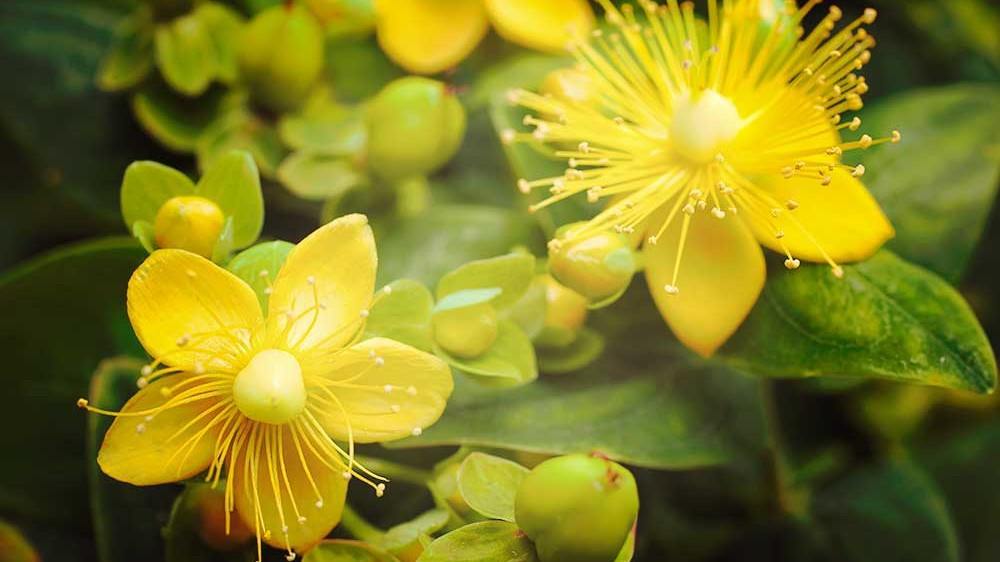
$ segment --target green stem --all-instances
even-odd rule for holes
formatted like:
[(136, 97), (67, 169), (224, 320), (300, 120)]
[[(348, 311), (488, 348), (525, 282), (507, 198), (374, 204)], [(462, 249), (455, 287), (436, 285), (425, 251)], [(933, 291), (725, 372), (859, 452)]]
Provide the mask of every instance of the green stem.
[(430, 472), (422, 469), (385, 460), (379, 458), (356, 455), (356, 460), (370, 470), (375, 473), (393, 480), (406, 482), (420, 486), (425, 486), (432, 476)]
[(384, 532), (370, 523), (354, 510), (349, 504), (345, 504), (343, 510), (340, 524), (346, 531), (357, 539), (369, 543), (378, 543), (384, 535)]
[(806, 498), (802, 491), (795, 486), (791, 466), (786, 450), (786, 446), (777, 407), (774, 382), (764, 379), (761, 383), (761, 392), (762, 406), (765, 426), (770, 480), (774, 491), (774, 500), (776, 510), (783, 515), (789, 515), (797, 517), (805, 517), (807, 509)]

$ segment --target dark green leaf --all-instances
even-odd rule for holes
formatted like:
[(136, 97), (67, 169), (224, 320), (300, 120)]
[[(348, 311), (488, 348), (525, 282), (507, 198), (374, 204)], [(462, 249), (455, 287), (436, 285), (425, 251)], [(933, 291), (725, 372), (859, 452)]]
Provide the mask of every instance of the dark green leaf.
[(844, 279), (837, 279), (826, 266), (804, 266), (795, 272), (772, 267), (768, 282), (753, 312), (730, 342), (722, 349), (722, 356), (738, 366), (765, 376), (791, 377), (812, 376), (878, 377), (916, 383), (985, 392), (996, 386), (996, 364), (992, 350), (969, 306), (950, 285), (926, 270), (906, 262), (885, 250), (866, 261), (844, 267)]
[(906, 462), (896, 462), (883, 465), (858, 469), (828, 488), (820, 491), (814, 499), (813, 513), (827, 537), (832, 559), (847, 562), (956, 562), (960, 559), (954, 525), (943, 497), (930, 479), (916, 467)]
[[(126, 317), (124, 303), (127, 280), (146, 254), (134, 240), (117, 238), (77, 244), (38, 258), (0, 277), (0, 338), (7, 361), (4, 377), (6, 392), (19, 398), (9, 401), (0, 412), (0, 423), (19, 430), (5, 432), (0, 440), (0, 451), (31, 451), (33, 454), (7, 454), (0, 466), (0, 509), (47, 521), (83, 526), (89, 521), (86, 448), (84, 438), (87, 415), (75, 407), (76, 399), (86, 396), (91, 374), (103, 358), (121, 354), (143, 356)], [(39, 459), (44, 459), (45, 470), (39, 470)]]
[(873, 136), (887, 135), (894, 128), (903, 132), (900, 144), (878, 146), (860, 154), (860, 160), (868, 168), (863, 180), (882, 205), (897, 230), (897, 236), (887, 246), (906, 259), (924, 266), (953, 282), (960, 278), (982, 233), (1000, 182), (1000, 101), (1000, 86), (967, 84), (908, 92), (886, 100), (864, 111), (863, 129)]
[(417, 562), (537, 562), (533, 544), (514, 524), (500, 521), (488, 521), (471, 524), (451, 532), (432, 542), (420, 557)]

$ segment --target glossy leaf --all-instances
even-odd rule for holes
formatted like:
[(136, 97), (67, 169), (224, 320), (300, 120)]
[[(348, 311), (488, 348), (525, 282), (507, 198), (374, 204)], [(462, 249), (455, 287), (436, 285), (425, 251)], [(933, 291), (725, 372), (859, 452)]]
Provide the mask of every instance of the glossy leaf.
[(417, 281), (402, 279), (389, 284), (390, 292), (384, 290), (377, 295), (371, 308), (365, 327), (365, 338), (384, 337), (401, 342), (425, 351), (431, 351), (433, 347), (431, 332), (431, 319), (433, 300), (429, 290)]
[(417, 562), (495, 562), (499, 561), (510, 562), (538, 562), (532, 542), (512, 523), (496, 521), (487, 521), (464, 526), (437, 539), (429, 545)]
[(302, 558), (303, 562), (399, 562), (397, 558), (379, 547), (358, 541), (337, 539), (323, 541), (311, 550)]
[(254, 243), (260, 235), (264, 219), (264, 211), (259, 174), (254, 159), (250, 153), (238, 150), (233, 150), (218, 157), (206, 171), (197, 184), (195, 190), (196, 194), (215, 202), (227, 218), (231, 217), (233, 221), (232, 243), (234, 248), (242, 248)]
[(225, 112), (226, 108), (233, 102), (233, 96), (213, 90), (195, 99), (188, 99), (174, 93), (166, 86), (156, 81), (145, 85), (133, 94), (131, 102), (133, 112), (137, 120), (146, 132), (168, 149), (179, 152), (189, 152), (194, 151), (200, 137), (208, 131), (212, 122)]
[(435, 509), (424, 513), (412, 520), (392, 527), (386, 531), (380, 545), (391, 552), (396, 552), (409, 548), (444, 528), (449, 518), (449, 513), (441, 509)]
[(954, 525), (943, 497), (932, 481), (916, 467), (905, 462), (895, 462), (884, 465), (860, 468), (816, 495), (813, 506), (813, 514), (823, 530), (833, 550), (829, 553), (834, 559), (848, 562), (957, 562), (960, 558)]
[(768, 282), (754, 310), (739, 331), (722, 350), (721, 355), (735, 365), (761, 375), (781, 377), (821, 376), (874, 377), (983, 392), (993, 389), (996, 382), (996, 364), (992, 349), (969, 306), (951, 286), (930, 272), (906, 262), (885, 250), (865, 262), (844, 266), (844, 279), (836, 279), (825, 266), (806, 266), (790, 272), (771, 265)]
[(328, 199), (341, 197), (349, 191), (367, 185), (368, 177), (358, 170), (350, 159), (341, 156), (300, 150), (285, 158), (277, 170), (278, 180), (293, 193), (303, 199), (322, 201)]
[[(78, 398), (86, 396), (91, 374), (103, 358), (123, 354), (144, 357), (125, 315), (124, 297), (127, 280), (146, 254), (132, 238), (114, 238), (73, 245), (42, 256), (0, 277), (0, 339), (8, 353), (3, 385), (18, 400), (10, 400), (0, 412), (0, 423), (20, 429), (2, 433), (0, 451), (32, 451), (33, 455), (7, 455), (0, 465), (0, 508), (6, 513), (15, 513), (42, 521), (78, 524), (89, 517), (85, 431), (88, 416), (73, 406)], [(39, 470), (38, 458), (45, 459), (46, 470)]]
[(468, 289), (461, 290), (447, 294), (436, 303), (434, 307), (434, 312), (441, 312), (463, 308), (474, 305), (494, 301), (498, 296), (502, 294), (502, 289), (498, 287), (486, 287), (488, 288)]
[(528, 469), (510, 460), (474, 451), (460, 465), (457, 477), (458, 488), (463, 498), (471, 508), (487, 518), (514, 522), (514, 503), (520, 483), (528, 473)]
[(187, 14), (157, 27), (154, 43), (156, 63), (165, 81), (175, 90), (187, 96), (195, 96), (205, 92), (217, 72), (218, 64), (215, 46), (210, 31), (201, 19), (192, 14)]
[(535, 260), (532, 255), (524, 253), (514, 253), (506, 255), (467, 263), (443, 276), (437, 286), (436, 292), (438, 299), (442, 299), (448, 295), (461, 290), (487, 288), (499, 288), (502, 292), (491, 302), (499, 309), (505, 308), (515, 303), (523, 295), (530, 285), (534, 277)]
[(641, 466), (676, 469), (710, 466), (751, 455), (761, 447), (762, 429), (756, 380), (737, 374), (723, 365), (697, 360), (670, 343), (667, 328), (648, 300), (645, 288), (638, 282), (618, 306), (593, 313), (591, 325), (608, 339), (607, 350), (596, 362), (569, 376), (544, 377), (517, 389), (490, 389), (461, 377), (455, 378), (456, 388), (443, 417), (420, 436), (390, 445), (404, 447), (463, 444), (506, 448), (550, 454), (598, 451), (613, 459)]
[(171, 167), (151, 161), (137, 161), (126, 168), (121, 187), (121, 206), (123, 218), (127, 227), (132, 228), (135, 223), (142, 221), (152, 225), (162, 205), (171, 198), (182, 195), (192, 195), (195, 191), (195, 185), (185, 174)]
[(295, 245), (284, 241), (274, 241), (257, 244), (237, 254), (226, 266), (230, 271), (239, 277), (253, 288), (261, 305), (261, 310), (266, 310), (269, 298), (268, 290), (289, 253)]
[(450, 355), (439, 347), (435, 347), (435, 353), (446, 359), (448, 363), (470, 375), (474, 375), (478, 381), (484, 384), (503, 386), (513, 386), (526, 384), (537, 378), (538, 375), (534, 349), (530, 340), (517, 325), (509, 321), (501, 320), (498, 325), (499, 330), (495, 342), (484, 354), (473, 358), (460, 358)]
[(952, 282), (961, 277), (985, 227), (1000, 181), (1000, 129), (995, 124), (1000, 121), (1000, 86), (964, 84), (918, 90), (888, 98), (863, 112), (863, 128), (873, 136), (885, 135), (895, 128), (902, 132), (902, 141), (896, 145), (882, 145), (860, 153), (860, 160), (868, 169), (863, 180), (882, 205), (897, 231), (896, 237), (887, 246), (903, 257), (934, 271)]

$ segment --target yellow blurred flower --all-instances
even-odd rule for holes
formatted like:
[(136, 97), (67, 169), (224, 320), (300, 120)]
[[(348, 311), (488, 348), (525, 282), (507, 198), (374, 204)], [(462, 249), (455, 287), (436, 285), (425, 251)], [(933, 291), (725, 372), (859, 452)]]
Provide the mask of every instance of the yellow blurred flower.
[(843, 12), (833, 6), (811, 32), (800, 27), (805, 17), (819, 2), (812, 0), (781, 15), (770, 0), (707, 1), (707, 22), (695, 17), (693, 3), (639, 1), (641, 10), (600, 0), (614, 32), (595, 31), (589, 41), (576, 43), (571, 50), (592, 91), (586, 104), (563, 96), (512, 91), (510, 101), (538, 113), (525, 118), (533, 133), (501, 132), (505, 143), (521, 140), (551, 142), (570, 166), (562, 176), (518, 181), (521, 191), (548, 190), (549, 196), (531, 208), (536, 210), (581, 193), (591, 202), (608, 199), (608, 206), (593, 219), (550, 242), (553, 248), (611, 230), (632, 235), (643, 245), (647, 281), (662, 316), (685, 346), (709, 356), (738, 328), (757, 300), (766, 276), (761, 244), (784, 254), (786, 268), (797, 269), (801, 259), (828, 263), (837, 277), (844, 275), (838, 263), (866, 259), (894, 234), (892, 226), (859, 180), (865, 169), (840, 162), (842, 152), (900, 140), (898, 131), (877, 140), (865, 134), (844, 142), (839, 134), (858, 131), (861, 119), (843, 119), (842, 112), (860, 109), (867, 84), (857, 73), (869, 60), (874, 38), (862, 27), (875, 21), (874, 9), (836, 29)]
[(563, 52), (571, 37), (589, 32), (594, 26), (594, 14), (586, 0), (375, 0), (376, 30), (379, 43), (390, 58), (408, 71), (421, 74), (433, 74), (453, 67), (468, 56), (485, 35), (491, 22), (498, 33), (507, 40), (529, 48), (547, 52)]
[(373, 298), (377, 257), (372, 233), (364, 215), (349, 215), (325, 225), (303, 240), (289, 255), (271, 287), (266, 317), (250, 285), (198, 255), (174, 249), (156, 251), (135, 271), (128, 285), (128, 314), (139, 340), (155, 360), (143, 370), (137, 394), (118, 412), (99, 411), (80, 399), (81, 407), (117, 417), (105, 437), (97, 461), (110, 477), (141, 486), (184, 480), (206, 471), (205, 480), (217, 486), (224, 477), (227, 532), (234, 509), (257, 537), (259, 554), (261, 541), (288, 551), (288, 558), (324, 538), (339, 521), (350, 477), (368, 483), (381, 497), (386, 481), (359, 464), (354, 457), (354, 443), (383, 442), (418, 434), (441, 416), (453, 385), (449, 368), (436, 357), (389, 339), (375, 338), (359, 342)]

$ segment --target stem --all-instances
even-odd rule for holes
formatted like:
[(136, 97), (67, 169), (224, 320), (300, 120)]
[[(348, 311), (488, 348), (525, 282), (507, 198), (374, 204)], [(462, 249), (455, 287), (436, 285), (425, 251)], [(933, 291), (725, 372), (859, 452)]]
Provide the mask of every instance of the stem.
[(343, 510), (340, 524), (346, 531), (357, 539), (369, 543), (376, 544), (382, 539), (384, 532), (370, 523), (355, 511), (350, 505), (345, 503)]
[(769, 474), (774, 493), (775, 508), (781, 515), (790, 515), (798, 517), (805, 517), (807, 508), (805, 495), (793, 485), (794, 480), (778, 413), (773, 380), (762, 380), (761, 385), (761, 395), (767, 445)]
[(355, 457), (358, 462), (377, 474), (384, 476), (392, 480), (398, 480), (420, 486), (425, 486), (432, 476), (430, 472), (422, 469), (385, 460), (378, 458), (358, 455)]

